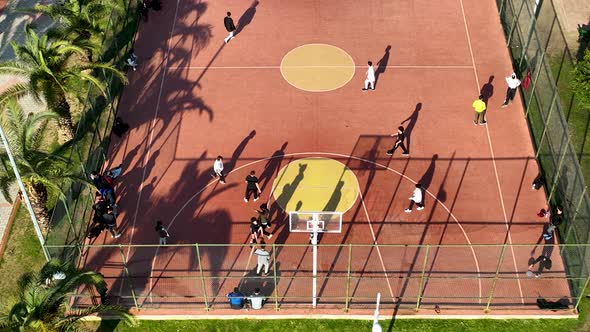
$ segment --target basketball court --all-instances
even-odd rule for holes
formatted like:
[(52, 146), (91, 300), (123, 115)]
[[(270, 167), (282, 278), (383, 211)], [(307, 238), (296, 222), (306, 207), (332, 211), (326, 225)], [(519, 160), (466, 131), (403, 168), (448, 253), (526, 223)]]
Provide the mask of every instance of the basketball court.
[[(379, 291), (383, 309), (417, 306), (429, 313), (435, 306), (480, 312), (489, 304), (490, 309), (534, 309), (537, 296), (553, 299), (570, 296), (559, 248), (551, 246), (553, 267), (539, 278), (527, 278), (528, 260), (548, 247), (538, 243), (545, 221), (534, 214), (546, 204), (543, 192), (530, 189), (538, 170), (519, 96), (509, 108), (501, 109), (506, 87), (504, 77), (513, 71), (494, 1), (459, 0), (337, 1), (214, 1), (182, 0), (167, 3), (161, 12), (151, 12), (148, 23), (141, 23), (134, 49), (141, 63), (137, 72), (128, 72), (130, 82), (123, 93), (118, 113), (132, 128), (121, 140), (113, 136), (107, 166), (122, 164), (124, 171), (116, 186), (119, 204), (120, 239), (102, 235), (92, 244), (115, 245), (109, 248), (87, 248), (83, 264), (106, 275), (111, 293), (123, 304), (133, 305), (132, 296), (146, 309), (167, 309), (166, 313), (201, 311), (205, 293), (212, 313), (227, 313), (226, 294), (239, 285), (244, 292), (259, 286), (280, 303), (281, 311), (311, 308), (312, 276), (318, 276), (317, 310), (340, 314), (345, 300), (349, 309), (369, 309)], [(274, 257), (269, 277), (255, 275), (256, 261), (250, 246), (249, 224), (261, 202), (270, 207), (273, 237), (265, 242)], [(487, 126), (474, 125), (472, 104), (484, 87), (488, 98)], [(410, 156), (387, 155), (399, 125), (405, 126)], [(261, 200), (244, 202), (245, 178), (253, 169), (260, 180)], [(404, 212), (416, 183), (423, 185), (425, 210)], [(223, 18), (229, 9), (238, 28), (236, 37), (226, 45)], [(228, 183), (222, 184), (210, 176), (216, 156), (222, 155)], [(369, 59), (376, 68), (376, 90), (361, 92)], [(313, 264), (309, 220), (315, 220), (320, 233), (316, 268)], [(156, 220), (162, 220), (171, 234), (170, 246), (157, 247)]]

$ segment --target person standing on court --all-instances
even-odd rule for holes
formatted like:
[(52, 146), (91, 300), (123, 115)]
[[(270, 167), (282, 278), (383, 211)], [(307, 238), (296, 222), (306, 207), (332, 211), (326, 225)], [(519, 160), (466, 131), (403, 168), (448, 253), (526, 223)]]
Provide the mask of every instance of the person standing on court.
[(472, 107), (473, 107), (475, 111), (474, 120), (474, 124), (477, 125), (479, 121), (480, 126), (481, 125), (485, 125), (487, 121), (485, 120), (485, 116), (487, 107), (484, 101), (483, 102), (484, 97), (481, 95), (472, 103)]
[(407, 156), (410, 154), (404, 144), (405, 136), (404, 131), (404, 127), (399, 125), (397, 134), (391, 134), (391, 136), (396, 136), (396, 141), (392, 149), (388, 150), (386, 153), (391, 156), (395, 151), (400, 146), (403, 152), (402, 155)]
[(158, 233), (159, 239), (159, 245), (166, 245), (167, 243), (167, 238), (171, 237), (170, 236), (167, 230), (163, 225), (163, 222), (159, 220), (158, 220), (155, 227), (155, 231)]
[(268, 274), (270, 262), (270, 253), (263, 248), (265, 247), (261, 247), (261, 248), (256, 249), (254, 253), (257, 257), (257, 270), (255, 274), (260, 275), (261, 270), (264, 265), (264, 273), (265, 277)]
[(220, 183), (225, 184), (225, 176), (223, 173), (224, 166), (223, 165), (223, 159), (220, 155), (215, 159), (213, 168), (214, 172), (210, 175), (213, 177), (219, 177), (220, 181)]
[(408, 199), (410, 199), (410, 203), (408, 207), (408, 208), (405, 209), (405, 212), (408, 213), (412, 212), (412, 208), (414, 204), (414, 202), (417, 206), (417, 210), (421, 210), (424, 209), (423, 201), (422, 186), (420, 183), (417, 183), (413, 192), (413, 195)]
[(375, 90), (375, 70), (371, 61), (368, 61), (368, 68), (366, 72), (366, 79), (364, 84), (364, 88), (361, 90), (365, 91), (369, 89), (369, 85), (371, 86), (371, 90)]
[(257, 177), (255, 175), (255, 171), (251, 171), (249, 175), (246, 177), (245, 181), (247, 184), (244, 200), (246, 202), (248, 202), (251, 194), (253, 193), (254, 197), (254, 201), (257, 201), (259, 199), (259, 195), (261, 192), (261, 190), (259, 186), (259, 181)]
[(505, 99), (502, 105), (500, 106), (503, 108), (507, 107), (509, 103), (511, 103), (515, 96), (517, 88), (521, 85), (521, 81), (517, 78), (515, 73), (514, 72), (509, 76), (505, 77), (508, 86)]
[(231, 17), (231, 12), (227, 11), (227, 15), (224, 19), (224, 25), (226, 29), (229, 33), (227, 37), (226, 37), (223, 42), (227, 44), (230, 40), (234, 38), (234, 35), (236, 28), (234, 24), (233, 20)]
[(111, 234), (112, 238), (118, 238), (122, 235), (118, 231), (116, 223), (116, 217), (113, 213), (113, 209), (109, 206), (107, 209), (106, 213), (105, 213), (101, 216), (102, 222), (106, 227), (107, 229)]

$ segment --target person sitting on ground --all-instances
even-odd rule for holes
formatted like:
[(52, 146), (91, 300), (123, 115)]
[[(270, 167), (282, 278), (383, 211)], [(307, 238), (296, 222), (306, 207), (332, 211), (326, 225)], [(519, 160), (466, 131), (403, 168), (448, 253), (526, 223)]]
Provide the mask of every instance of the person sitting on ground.
[(261, 290), (259, 288), (255, 288), (253, 293), (248, 299), (250, 303), (252, 309), (258, 310), (261, 309), (266, 300), (266, 298), (262, 295), (260, 293)]
[(562, 223), (563, 219), (563, 209), (561, 205), (556, 205), (555, 208), (555, 210), (551, 215), (550, 221), (552, 225), (557, 226)]
[(121, 117), (116, 117), (116, 118), (113, 125), (112, 131), (116, 136), (120, 137), (128, 131), (129, 127), (129, 125), (123, 121)]
[(237, 287), (235, 287), (233, 291), (227, 295), (227, 299), (228, 298), (230, 303), (230, 307), (233, 309), (242, 309), (244, 305), (245, 299), (245, 294), (241, 293)]
[(92, 182), (95, 186), (99, 190), (107, 187), (108, 185), (105, 180), (103, 176), (98, 173), (98, 171), (92, 171), (90, 175), (91, 180)]
[(129, 52), (129, 54), (126, 60), (126, 64), (133, 68), (133, 72), (134, 70), (135, 72), (138, 65), (137, 59), (139, 58), (135, 55), (133, 47)]

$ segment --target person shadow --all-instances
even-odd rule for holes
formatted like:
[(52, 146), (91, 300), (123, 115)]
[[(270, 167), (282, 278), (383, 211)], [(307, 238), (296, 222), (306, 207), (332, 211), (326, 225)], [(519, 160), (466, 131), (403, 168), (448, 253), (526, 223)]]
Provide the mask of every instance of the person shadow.
[(250, 6), (239, 19), (237, 27), (235, 32), (235, 36), (236, 36), (241, 33), (241, 32), (245, 27), (251, 23), (256, 13), (256, 7), (258, 6), (259, 2), (260, 1), (254, 0)]
[(480, 95), (483, 96), (483, 100), (487, 107), (488, 103), (488, 100), (493, 96), (494, 92), (494, 87), (492, 83), (494, 79), (494, 75), (490, 75), (488, 82), (483, 85), (480, 91)]
[(436, 166), (436, 162), (438, 158), (438, 154), (434, 154), (431, 159), (430, 165), (418, 182), (422, 185), (422, 204), (425, 204), (425, 201), (426, 195), (424, 195), (426, 190), (430, 187), (435, 172)]
[(284, 142), (280, 149), (275, 151), (267, 162), (262, 173), (259, 178), (259, 182), (261, 183), (261, 191), (264, 192), (266, 187), (273, 177), (275, 177), (279, 170), (283, 159), (285, 154), (285, 150), (289, 142)]
[(417, 122), (420, 110), (422, 109), (422, 104), (420, 101), (418, 104), (417, 102), (415, 109), (411, 115), (407, 118), (401, 122), (402, 125), (407, 122), (408, 123), (405, 127), (405, 131), (404, 132), (406, 136), (406, 147), (408, 151), (408, 153), (411, 153), (411, 138), (413, 129)]
[(375, 72), (375, 77), (374, 88), (376, 88), (380, 75), (385, 72), (387, 67), (390, 55), (391, 45), (388, 45), (385, 50), (385, 52), (383, 56), (377, 63), (377, 68)]

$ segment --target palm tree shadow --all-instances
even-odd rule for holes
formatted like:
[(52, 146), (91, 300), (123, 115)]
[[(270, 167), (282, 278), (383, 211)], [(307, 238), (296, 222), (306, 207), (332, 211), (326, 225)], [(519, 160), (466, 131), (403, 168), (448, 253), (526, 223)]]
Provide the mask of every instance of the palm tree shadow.
[(254, 0), (251, 4), (249, 8), (244, 12), (240, 18), (239, 18), (237, 27), (235, 32), (235, 36), (236, 36), (241, 33), (241, 32), (245, 27), (251, 23), (256, 13), (256, 7), (258, 6), (259, 2), (260, 1)]
[(417, 102), (415, 109), (411, 115), (407, 118), (401, 122), (402, 125), (407, 122), (409, 122), (408, 123), (405, 128), (406, 142), (407, 146), (406, 146), (409, 153), (411, 153), (411, 138), (413, 129), (417, 122), (419, 114), (419, 112), (422, 108), (422, 104), (420, 101), (418, 104)]
[(390, 55), (391, 45), (388, 45), (385, 50), (385, 52), (382, 58), (378, 61), (377, 65), (377, 69), (375, 72), (375, 78), (374, 89), (377, 85), (377, 83), (381, 74), (385, 72), (387, 67)]

